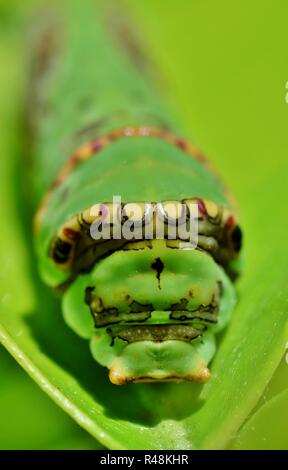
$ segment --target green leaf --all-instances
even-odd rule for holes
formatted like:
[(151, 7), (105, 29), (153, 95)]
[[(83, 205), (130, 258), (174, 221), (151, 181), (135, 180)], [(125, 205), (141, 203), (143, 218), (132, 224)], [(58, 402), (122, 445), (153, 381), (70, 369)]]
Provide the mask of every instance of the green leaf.
[[(14, 141), (17, 135), (15, 103), (21, 101), (21, 69), (18, 61), (21, 49), (19, 33), (11, 33), (2, 43), (0, 53), (2, 74), (1, 83), (1, 120), (6, 135), (0, 140), (0, 171), (1, 215), (4, 222), (1, 227), (0, 246), (1, 285), (0, 340), (27, 372), (52, 399), (103, 445), (115, 449), (174, 449), (225, 448), (254, 410), (284, 354), (288, 337), (287, 320), (288, 289), (286, 276), (288, 256), (285, 228), (287, 156), (286, 128), (288, 108), (284, 101), (286, 64), (280, 60), (280, 47), (285, 57), (285, 44), (281, 35), (286, 27), (284, 14), (277, 16), (277, 25), (268, 36), (258, 12), (260, 3), (253, 6), (245, 0), (236, 15), (228, 1), (191, 5), (185, 2), (185, 8), (176, 10), (174, 2), (159, 1), (155, 4), (150, 0), (135, 8), (147, 27), (159, 62), (167, 69), (183, 120), (194, 130), (201, 147), (207, 150), (229, 181), (241, 208), (245, 237), (246, 267), (238, 287), (239, 302), (229, 329), (221, 339), (218, 352), (212, 366), (213, 377), (207, 385), (181, 384), (130, 385), (119, 388), (109, 384), (106, 372), (92, 360), (87, 343), (72, 333), (63, 322), (59, 302), (39, 280), (32, 245), (31, 223), (21, 187), (24, 171), (14, 153), (20, 143)], [(287, 398), (285, 390), (258, 410), (252, 420), (273, 414), (273, 407), (284, 405)], [(265, 7), (265, 19), (275, 18), (276, 12)], [(165, 13), (158, 29), (158, 22), (164, 8)], [(240, 435), (243, 443), (245, 430), (243, 426)], [(221, 25), (215, 36), (215, 25)], [(211, 19), (204, 13), (209, 8)], [(255, 30), (260, 40), (255, 42)], [(153, 15), (149, 10), (153, 5)]]
[(244, 449), (252, 450), (256, 449), (265, 450), (287, 450), (288, 444), (287, 424), (288, 418), (288, 390), (286, 389), (263, 405), (248, 421), (240, 431), (231, 449), (235, 449), (239, 450)]
[(1, 347), (0, 354), (0, 365), (1, 369), (0, 384), (0, 449), (10, 450), (15, 449), (22, 450), (31, 449), (35, 450), (40, 449), (96, 449), (100, 448), (99, 444), (90, 435), (86, 433), (70, 418), (61, 411), (29, 378), (8, 353)]
[[(233, 440), (229, 443), (229, 449), (283, 449), (287, 449), (288, 443), (288, 438), (286, 430), (287, 417), (288, 365), (288, 357), (286, 353), (282, 360), (256, 406), (252, 411), (250, 415)], [(288, 350), (288, 344), (286, 343), (286, 350)]]

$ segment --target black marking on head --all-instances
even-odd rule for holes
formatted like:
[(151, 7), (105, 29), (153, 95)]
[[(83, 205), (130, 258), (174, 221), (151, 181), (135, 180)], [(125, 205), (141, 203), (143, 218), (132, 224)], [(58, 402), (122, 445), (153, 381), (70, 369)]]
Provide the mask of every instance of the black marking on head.
[(233, 245), (234, 250), (238, 253), (241, 249), (242, 243), (242, 232), (239, 226), (237, 225), (233, 230), (231, 234), (231, 238)]
[[(95, 287), (88, 286), (85, 290), (84, 302), (89, 306), (91, 314), (94, 320), (95, 327), (98, 328), (105, 327), (119, 323), (140, 323), (145, 321), (150, 318), (153, 307), (152, 305), (143, 305), (135, 301), (132, 301), (125, 311), (119, 311), (118, 306), (106, 306), (104, 303), (102, 298), (94, 294)], [(129, 294), (127, 298), (130, 298)]]
[(70, 243), (66, 242), (59, 238), (57, 238), (54, 245), (52, 249), (52, 256), (55, 262), (59, 264), (63, 264), (67, 262), (69, 258), (69, 256), (71, 252), (72, 246)]
[(95, 288), (96, 287), (92, 287), (88, 286), (87, 288), (86, 286), (85, 293), (85, 299), (84, 297), (85, 304), (89, 305), (90, 306), (92, 302), (93, 298), (93, 294), (92, 294)]
[(130, 308), (130, 312), (133, 313), (137, 313), (146, 311), (150, 312), (154, 310), (154, 309), (152, 304), (142, 304), (134, 300), (133, 300), (129, 306)]
[(186, 308), (180, 309), (175, 309), (175, 306), (181, 306), (181, 301), (178, 305), (176, 304), (173, 305), (169, 317), (170, 320), (175, 320), (186, 321), (199, 320), (202, 324), (202, 322), (206, 323), (217, 323), (218, 320), (217, 317), (219, 306), (215, 301), (213, 296), (211, 303), (206, 305), (200, 304), (197, 308), (190, 310)]
[(219, 291), (219, 295), (220, 299), (222, 298), (224, 290), (223, 282), (220, 280), (218, 281), (217, 282), (217, 283)]
[(170, 310), (172, 311), (187, 310), (188, 300), (189, 299), (183, 298), (179, 300), (181, 301), (171, 305)]
[(164, 265), (160, 258), (158, 258), (160, 257), (156, 258), (154, 262), (151, 264), (151, 268), (155, 270), (156, 270), (156, 277), (158, 281), (158, 285), (159, 289), (161, 289), (160, 282), (160, 276), (164, 268)]
[(190, 342), (200, 337), (206, 329), (205, 325), (200, 325), (196, 328), (195, 326), (186, 324), (186, 325), (179, 324), (165, 325), (156, 324), (152, 325), (122, 326), (112, 328), (108, 331), (112, 337), (112, 339), (118, 338), (128, 343), (133, 343), (139, 341), (148, 341), (161, 342), (171, 340), (179, 340), (191, 343)]

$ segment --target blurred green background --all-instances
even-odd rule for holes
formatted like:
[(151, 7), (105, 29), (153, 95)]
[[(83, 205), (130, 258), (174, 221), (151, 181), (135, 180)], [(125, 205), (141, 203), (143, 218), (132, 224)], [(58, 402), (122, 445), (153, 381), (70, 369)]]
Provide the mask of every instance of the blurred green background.
[[(162, 72), (168, 99), (196, 143), (216, 164), (232, 191), (238, 204), (245, 235), (245, 249), (246, 269), (251, 273), (271, 249), (275, 249), (275, 264), (281, 255), (286, 256), (288, 251), (286, 234), (288, 149), (288, 105), (286, 101), (288, 74), (288, 32), (287, 27), (288, 3), (284, 0), (267, 1), (189, 0), (128, 0), (143, 33), (154, 60)], [(0, 304), (3, 315), (11, 315), (18, 310), (33, 311), (35, 307), (33, 277), (27, 275), (27, 246), (19, 223), (19, 231), (11, 241), (10, 221), (19, 217), (15, 204), (15, 195), (23, 182), (15, 180), (13, 157), (19, 150), (18, 114), (23, 97), (25, 52), (23, 39), (30, 13), (40, 1), (0, 0), (0, 199), (1, 203), (0, 264)], [(99, 448), (98, 443), (77, 425), (47, 397), (4, 350), (0, 350), (0, 449), (15, 448)], [(286, 427), (288, 420), (288, 367), (284, 358), (258, 405), (260, 411), (231, 444), (231, 448), (288, 448), (288, 435)], [(244, 281), (239, 288), (253, 290), (254, 286)], [(29, 219), (29, 208), (23, 217)], [(283, 308), (287, 314), (287, 304)]]

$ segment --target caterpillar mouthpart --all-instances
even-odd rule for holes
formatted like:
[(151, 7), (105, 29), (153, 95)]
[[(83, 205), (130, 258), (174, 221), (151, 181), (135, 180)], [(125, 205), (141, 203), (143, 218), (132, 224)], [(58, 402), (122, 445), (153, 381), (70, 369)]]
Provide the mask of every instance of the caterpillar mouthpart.
[[(204, 383), (208, 381), (211, 375), (206, 363), (191, 345), (182, 341), (174, 340), (170, 341), (159, 342), (145, 341), (129, 345), (123, 350), (123, 354), (115, 359), (111, 365), (109, 373), (110, 382), (116, 385), (123, 385), (128, 383), (161, 382), (170, 382), (193, 381), (199, 383)], [(137, 361), (134, 360), (137, 356)]]

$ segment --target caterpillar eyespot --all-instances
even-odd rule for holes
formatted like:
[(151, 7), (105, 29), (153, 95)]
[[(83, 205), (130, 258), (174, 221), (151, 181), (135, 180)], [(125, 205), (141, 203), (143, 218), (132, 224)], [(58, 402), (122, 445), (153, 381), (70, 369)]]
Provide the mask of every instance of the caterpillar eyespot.
[[(58, 14), (63, 32), (54, 40), (53, 58), (31, 84), (35, 99), (31, 108), (31, 119), (35, 123), (32, 144), (35, 179), (35, 199), (39, 203), (35, 213), (35, 241), (41, 274), (46, 283), (62, 290), (62, 307), (68, 324), (79, 335), (90, 338), (92, 354), (96, 361), (108, 368), (111, 382), (118, 385), (133, 382), (190, 380), (202, 383), (210, 378), (209, 365), (216, 352), (215, 335), (229, 324), (236, 301), (234, 280), (238, 276), (241, 256), (242, 233), (232, 209), (227, 192), (218, 175), (200, 151), (178, 132), (179, 127), (146, 75), (139, 73), (139, 65), (112, 41), (103, 17), (104, 1), (97, 14), (90, 0), (81, 4), (81, 17), (76, 16), (74, 8), (78, 1), (59, 6)], [(93, 331), (88, 326), (92, 315)], [(49, 114), (39, 111), (44, 108), (50, 110)], [(48, 25), (54, 33), (58, 30)]]

